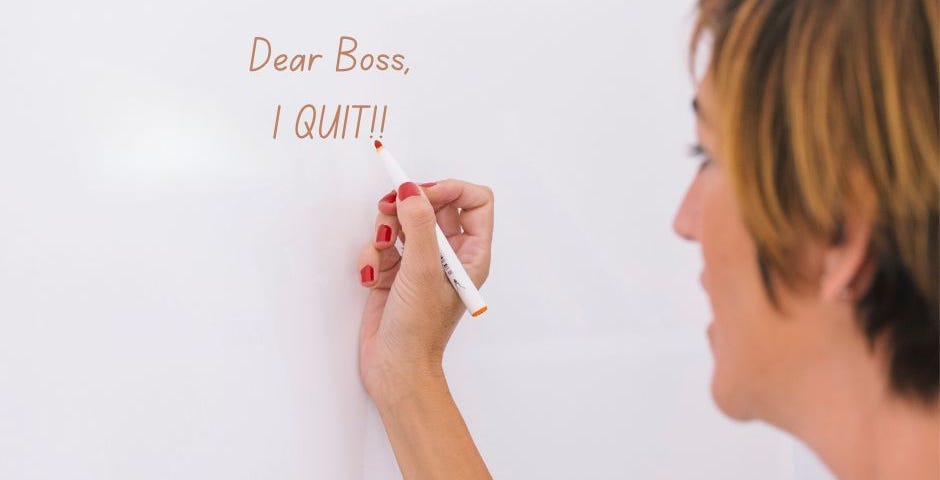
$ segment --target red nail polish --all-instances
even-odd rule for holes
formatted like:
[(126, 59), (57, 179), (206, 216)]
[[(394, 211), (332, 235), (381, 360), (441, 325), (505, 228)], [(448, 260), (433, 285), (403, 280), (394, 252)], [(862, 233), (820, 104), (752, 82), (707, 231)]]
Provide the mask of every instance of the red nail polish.
[(371, 283), (374, 279), (374, 271), (372, 265), (365, 265), (360, 271), (361, 283)]
[(395, 202), (397, 194), (397, 192), (393, 190), (393, 191), (388, 194), (385, 195), (381, 200), (382, 202), (393, 203)]
[(427, 182), (425, 183), (421, 183), (420, 185), (421, 187), (425, 187), (427, 188), (432, 187), (438, 183), (436, 182)]
[(404, 182), (399, 186), (398, 191), (398, 196), (400, 201), (403, 201), (407, 198), (411, 196), (420, 194), (420, 190), (418, 186), (413, 182)]
[(392, 230), (388, 225), (383, 225), (379, 226), (376, 236), (376, 242), (387, 242), (391, 240)]

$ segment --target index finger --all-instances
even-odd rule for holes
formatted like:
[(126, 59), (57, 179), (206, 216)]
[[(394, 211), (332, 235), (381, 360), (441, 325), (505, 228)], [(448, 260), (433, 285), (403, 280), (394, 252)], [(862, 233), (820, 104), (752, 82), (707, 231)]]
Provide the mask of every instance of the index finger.
[(494, 211), (494, 199), (493, 192), (489, 187), (455, 179), (447, 179), (438, 182), (433, 186), (424, 190), (429, 201), (436, 211), (448, 205), (460, 209), (459, 220), (465, 234), (490, 239), (492, 238)]

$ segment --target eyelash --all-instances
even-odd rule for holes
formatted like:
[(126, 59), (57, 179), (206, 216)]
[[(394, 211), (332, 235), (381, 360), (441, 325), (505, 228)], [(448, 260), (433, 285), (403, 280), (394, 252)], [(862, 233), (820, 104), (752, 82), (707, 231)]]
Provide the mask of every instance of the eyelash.
[(694, 158), (699, 160), (699, 166), (698, 171), (700, 171), (711, 165), (711, 159), (701, 144), (695, 143), (690, 146), (689, 151), (689, 155)]

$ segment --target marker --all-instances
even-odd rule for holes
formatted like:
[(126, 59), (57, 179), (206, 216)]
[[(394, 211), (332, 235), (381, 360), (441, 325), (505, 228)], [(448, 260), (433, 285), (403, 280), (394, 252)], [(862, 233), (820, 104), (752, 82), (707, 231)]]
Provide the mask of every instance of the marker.
[[(441, 265), (450, 282), (473, 317), (479, 316), (488, 309), (479, 291), (475, 286), (467, 273), (440, 227), (435, 223), (436, 235), (439, 248)], [(374, 146), (396, 188), (403, 183), (411, 181), (402, 169), (400, 165), (379, 140), (375, 140)], [(396, 238), (395, 246), (402, 255), (404, 248), (400, 238)]]

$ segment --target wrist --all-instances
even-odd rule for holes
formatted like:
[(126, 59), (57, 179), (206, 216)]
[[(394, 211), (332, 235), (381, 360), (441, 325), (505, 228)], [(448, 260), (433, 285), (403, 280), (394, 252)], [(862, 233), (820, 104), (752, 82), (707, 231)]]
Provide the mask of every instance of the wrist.
[(439, 364), (428, 364), (419, 366), (412, 366), (408, 368), (389, 368), (384, 370), (368, 390), (376, 406), (382, 414), (398, 409), (404, 403), (423, 398), (442, 391), (449, 392), (443, 370)]

